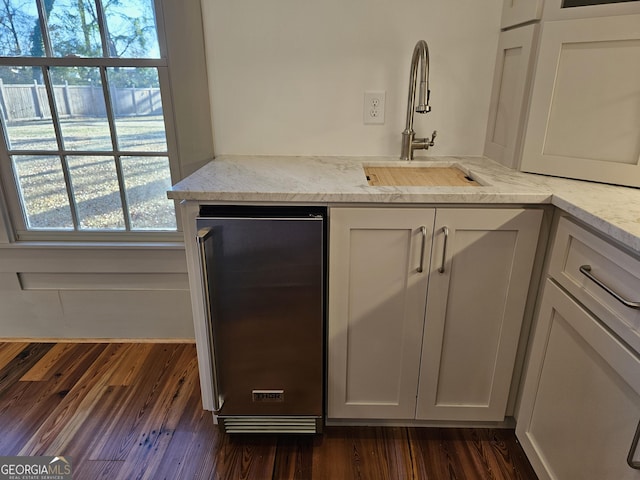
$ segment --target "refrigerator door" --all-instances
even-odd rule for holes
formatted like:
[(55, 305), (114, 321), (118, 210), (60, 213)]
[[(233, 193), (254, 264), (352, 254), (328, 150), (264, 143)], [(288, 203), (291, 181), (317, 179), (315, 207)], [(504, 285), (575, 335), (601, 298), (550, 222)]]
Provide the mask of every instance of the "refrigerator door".
[(298, 218), (199, 218), (198, 229), (207, 229), (207, 239), (204, 243), (210, 298), (212, 336), (221, 406), (217, 416), (323, 416), (323, 355), (324, 237), (322, 217), (307, 216)]

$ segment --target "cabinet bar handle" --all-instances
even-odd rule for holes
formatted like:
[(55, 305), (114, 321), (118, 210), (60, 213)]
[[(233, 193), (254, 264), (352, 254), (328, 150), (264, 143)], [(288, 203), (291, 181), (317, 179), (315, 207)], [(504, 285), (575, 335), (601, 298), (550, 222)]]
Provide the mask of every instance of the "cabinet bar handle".
[(424, 270), (424, 261), (426, 244), (427, 234), (427, 230), (426, 226), (421, 226), (420, 229), (422, 237), (421, 251), (420, 256), (420, 262), (419, 266), (417, 269), (417, 273), (422, 273)]
[(439, 273), (444, 273), (445, 271), (446, 254), (447, 248), (448, 238), (449, 234), (449, 230), (447, 226), (443, 226), (445, 227), (442, 227), (442, 231), (444, 234), (444, 240), (441, 265), (438, 270)]
[(591, 273), (592, 269), (590, 265), (583, 265), (579, 267), (579, 271), (603, 289), (621, 303), (626, 306), (630, 308), (636, 309), (640, 309), (640, 302), (636, 302), (627, 300), (620, 295), (602, 281), (596, 277)]
[(208, 334), (212, 376), (213, 398), (213, 408), (216, 413), (222, 408), (222, 404), (218, 380), (218, 375), (215, 348), (215, 344), (213, 336), (213, 325), (211, 309), (209, 278), (209, 274), (207, 266), (205, 244), (206, 240), (213, 236), (213, 228), (202, 228), (197, 233), (197, 241), (199, 248), (199, 252), (201, 271), (202, 292), (204, 299), (204, 305)]
[(634, 469), (640, 470), (640, 460), (634, 460), (634, 456), (636, 452), (640, 438), (640, 421), (639, 421), (630, 449), (627, 459), (627, 462), (630, 467)]

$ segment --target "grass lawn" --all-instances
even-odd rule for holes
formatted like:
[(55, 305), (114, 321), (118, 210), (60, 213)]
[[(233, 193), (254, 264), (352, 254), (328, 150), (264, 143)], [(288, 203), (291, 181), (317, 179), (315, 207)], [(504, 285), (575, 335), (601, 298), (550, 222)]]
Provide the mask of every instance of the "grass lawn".
[[(166, 192), (171, 185), (163, 118), (159, 116), (117, 118), (115, 128), (120, 152), (132, 151), (131, 155), (121, 157), (121, 167), (132, 230), (176, 230), (174, 203), (166, 198)], [(83, 230), (125, 230), (125, 225), (115, 159), (113, 155), (73, 155), (73, 151), (113, 152), (108, 122), (103, 118), (61, 119), (61, 128), (67, 154), (65, 159), (77, 209), (79, 228)], [(18, 122), (8, 125), (8, 135), (12, 150), (51, 151), (51, 155), (13, 155), (13, 165), (18, 181), (29, 228), (34, 229), (73, 229), (70, 204), (65, 182), (62, 159), (55, 153), (58, 149), (52, 122), (45, 120)], [(157, 156), (136, 156), (134, 152), (158, 152)]]

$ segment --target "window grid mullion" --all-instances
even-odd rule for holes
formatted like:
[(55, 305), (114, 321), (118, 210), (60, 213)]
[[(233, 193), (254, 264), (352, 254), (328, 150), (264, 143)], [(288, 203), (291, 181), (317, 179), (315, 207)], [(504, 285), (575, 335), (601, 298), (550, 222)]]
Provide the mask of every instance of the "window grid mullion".
[(127, 231), (132, 231), (130, 213), (128, 201), (125, 189), (125, 185), (124, 176), (122, 169), (121, 158), (119, 155), (115, 155), (114, 158), (121, 201), (122, 208), (125, 222), (125, 227)]
[(44, 0), (37, 0), (37, 8), (40, 21), (42, 39), (45, 51), (45, 57), (53, 57), (53, 49), (51, 43), (49, 32), (48, 24), (48, 20), (45, 9), (44, 4)]
[(108, 34), (108, 28), (106, 20), (105, 12), (103, 7), (102, 0), (95, 0), (96, 8), (96, 12), (102, 45), (103, 57), (110, 57), (109, 51)]
[(78, 208), (73, 189), (70, 171), (66, 155), (62, 155), (58, 158), (60, 158), (64, 181), (67, 192), (67, 196), (69, 200), (71, 213), (74, 229), (75, 231), (79, 231), (79, 225), (80, 225), (78, 212)]
[[(106, 67), (100, 67), (100, 71), (106, 110), (113, 150), (115, 152), (118, 148), (115, 120), (109, 82), (106, 71)], [(120, 155), (115, 153), (114, 158), (118, 183), (122, 209), (125, 222), (125, 227), (127, 231), (131, 231), (131, 221), (128, 201), (125, 189), (125, 184)]]
[(167, 60), (163, 58), (127, 58), (113, 57), (109, 58), (97, 57), (0, 57), (1, 64), (4, 66), (32, 66), (39, 67), (43, 66), (84, 67), (97, 67), (101, 66), (114, 67), (167, 67)]
[[(64, 145), (61, 126), (55, 99), (54, 91), (50, 76), (50, 67), (43, 67), (42, 71), (43, 79), (45, 84), (53, 126), (59, 151), (64, 152)], [(59, 155), (61, 163), (62, 171), (70, 207), (74, 230), (78, 232), (80, 223), (79, 221), (78, 208), (73, 188), (70, 171), (66, 155)]]
[(114, 151), (108, 150), (55, 150), (15, 150), (9, 149), (8, 151), (10, 155), (31, 155), (35, 156), (54, 155), (92, 156), (100, 157), (101, 156), (110, 156), (117, 155), (121, 156), (152, 157), (166, 157), (170, 154), (166, 151), (137, 151), (133, 150), (129, 151), (115, 150)]

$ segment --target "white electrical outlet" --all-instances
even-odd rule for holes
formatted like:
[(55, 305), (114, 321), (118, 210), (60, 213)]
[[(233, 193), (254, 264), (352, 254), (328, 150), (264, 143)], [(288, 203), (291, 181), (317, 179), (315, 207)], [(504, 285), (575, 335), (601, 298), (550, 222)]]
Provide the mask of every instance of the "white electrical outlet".
[(385, 91), (368, 91), (364, 93), (363, 120), (364, 124), (384, 124), (385, 118)]

